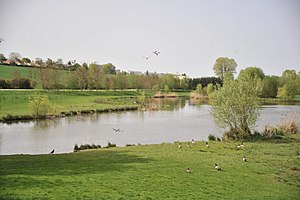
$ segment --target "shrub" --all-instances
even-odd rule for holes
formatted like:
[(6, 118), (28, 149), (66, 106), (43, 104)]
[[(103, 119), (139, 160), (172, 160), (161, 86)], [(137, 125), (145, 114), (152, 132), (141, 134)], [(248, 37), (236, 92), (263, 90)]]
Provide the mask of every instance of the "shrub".
[(290, 113), (286, 118), (281, 121), (281, 123), (278, 128), (280, 130), (284, 133), (287, 134), (294, 134), (298, 132), (298, 128), (296, 118), (296, 114), (294, 113)]
[(73, 151), (76, 152), (80, 150), (77, 144), (75, 144)]
[(214, 135), (210, 134), (209, 133), (208, 140), (211, 141), (216, 141), (216, 137)]
[(113, 143), (108, 142), (108, 146), (107, 144), (106, 148), (116, 147), (116, 144), (111, 144)]

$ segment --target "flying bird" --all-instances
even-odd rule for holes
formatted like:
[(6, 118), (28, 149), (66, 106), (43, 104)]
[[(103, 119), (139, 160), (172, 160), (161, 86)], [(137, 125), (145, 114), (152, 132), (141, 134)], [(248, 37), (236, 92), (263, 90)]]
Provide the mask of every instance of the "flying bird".
[(54, 154), (54, 148), (50, 153), (50, 154)]
[(150, 60), (148, 59), (152, 56), (150, 54), (148, 57), (144, 56), (142, 57), (145, 58), (146, 60)]
[(3, 38), (0, 38), (0, 43), (5, 41), (4, 40)]
[(153, 51), (155, 52), (151, 52), (153, 53), (157, 56), (161, 53), (158, 51)]
[(118, 132), (122, 132), (119, 128), (117, 129), (113, 128), (113, 130), (117, 133)]

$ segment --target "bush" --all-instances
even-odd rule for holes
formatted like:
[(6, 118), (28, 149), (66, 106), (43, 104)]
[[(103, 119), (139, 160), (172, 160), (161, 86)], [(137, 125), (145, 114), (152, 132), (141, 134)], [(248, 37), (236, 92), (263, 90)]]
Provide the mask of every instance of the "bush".
[(77, 144), (75, 144), (73, 151), (76, 152), (80, 150)]
[(211, 141), (216, 141), (216, 137), (214, 135), (210, 134), (209, 133), (208, 140)]
[(116, 147), (116, 144), (111, 144), (113, 143), (108, 142), (108, 146), (107, 144), (106, 148)]

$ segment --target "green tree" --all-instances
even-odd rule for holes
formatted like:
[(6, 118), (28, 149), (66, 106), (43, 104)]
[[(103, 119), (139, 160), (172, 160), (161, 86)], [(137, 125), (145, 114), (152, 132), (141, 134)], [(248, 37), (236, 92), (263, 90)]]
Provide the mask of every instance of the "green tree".
[(242, 78), (238, 80), (230, 81), (226, 82), (221, 89), (217, 91), (214, 98), (212, 102), (213, 104), (212, 114), (216, 123), (222, 128), (229, 128), (229, 130), (224, 136), (229, 139), (244, 139), (250, 135), (250, 129), (254, 126), (256, 121), (259, 114), (258, 92), (255, 82), (249, 78)]
[(249, 77), (254, 80), (261, 79), (259, 80), (263, 80), (265, 76), (265, 75), (262, 69), (257, 67), (248, 67), (246, 68), (241, 70), (239, 74), (238, 78), (245, 77), (245, 76)]
[(6, 56), (5, 58), (4, 54), (1, 53), (0, 56), (0, 62), (2, 62), (6, 60)]
[(30, 64), (31, 62), (32, 61), (28, 58), (24, 57), (23, 56), (22, 61), (24, 64)]
[(285, 70), (280, 78), (279, 85), (281, 86), (280, 89), (279, 91), (278, 89), (278, 97), (286, 99), (292, 99), (294, 96), (299, 95), (300, 95), (300, 76), (299, 72), (298, 75), (295, 70)]
[(264, 98), (275, 98), (277, 95), (279, 80), (278, 82), (278, 77), (274, 76), (266, 76), (262, 82), (262, 91), (260, 96)]
[(212, 83), (209, 83), (207, 86), (206, 90), (207, 92), (208, 97), (211, 98), (213, 97), (214, 91), (214, 87)]
[(236, 71), (237, 64), (234, 59), (232, 59), (225, 57), (221, 57), (217, 59), (213, 67), (214, 73), (215, 71), (216, 76), (220, 77), (221, 80), (224, 81), (224, 78), (225, 74), (234, 74)]
[(109, 63), (107, 64), (102, 65), (102, 70), (104, 74), (116, 74), (116, 68), (113, 64)]
[(28, 104), (31, 109), (34, 116), (36, 118), (40, 117), (40, 116), (48, 114), (50, 112), (51, 106), (48, 96), (45, 94), (41, 94), (40, 92), (36, 92), (29, 96), (29, 102)]
[(203, 84), (198, 84), (196, 88), (196, 93), (199, 94), (203, 94), (202, 85)]
[(93, 63), (89, 65), (88, 74), (88, 88), (91, 89), (98, 89), (100, 88), (96, 87), (100, 85), (98, 84), (100, 81), (101, 71), (100, 66), (94, 63)]

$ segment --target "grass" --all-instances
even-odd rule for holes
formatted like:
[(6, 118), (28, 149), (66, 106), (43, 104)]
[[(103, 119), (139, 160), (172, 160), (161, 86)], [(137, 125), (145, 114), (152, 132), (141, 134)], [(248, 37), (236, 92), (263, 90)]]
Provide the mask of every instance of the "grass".
[[(60, 91), (51, 90), (47, 91), (41, 91), (41, 93), (48, 94), (50, 102), (53, 108), (53, 112), (55, 113), (71, 111), (77, 111), (90, 109), (97, 110), (95, 109), (114, 108), (120, 108), (124, 107), (137, 106), (134, 102), (134, 98), (138, 97), (140, 94), (136, 91)], [(0, 119), (8, 115), (30, 115), (31, 113), (30, 107), (28, 106), (29, 96), (36, 90), (0, 90)]]
[(11, 79), (14, 72), (18, 72), (21, 76), (22, 77), (30, 77), (30, 72), (36, 72), (37, 70), (36, 68), (28, 67), (11, 66), (4, 65), (0, 65), (0, 79)]
[[(299, 151), (300, 135), (296, 134), (281, 140), (275, 140), (256, 142), (245, 142), (243, 150), (236, 150), (236, 142), (210, 142), (210, 147), (206, 148), (204, 142), (198, 142), (189, 149), (186, 143), (182, 143), (183, 148), (179, 149), (177, 144), (143, 145), (92, 150), (88, 150), (77, 153), (55, 155), (24, 155), (0, 156), (0, 183), (1, 187), (0, 194), (0, 199), (261, 199), (299, 199), (300, 175), (300, 160)], [(223, 171), (216, 171), (213, 166), (215, 162), (221, 165)], [(192, 169), (194, 173), (185, 173), (188, 166)], [(247, 156), (248, 162), (242, 162), (243, 155)]]

